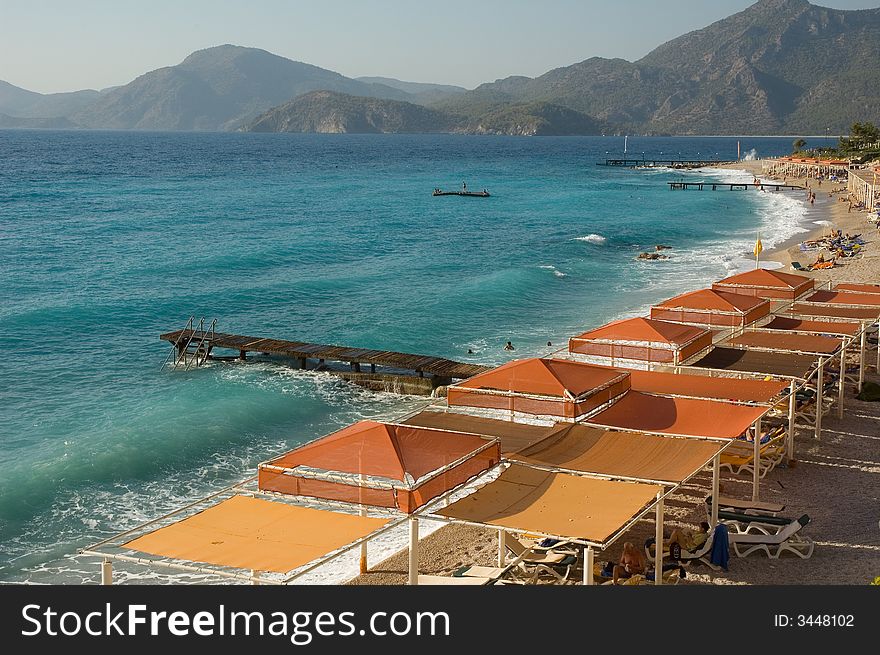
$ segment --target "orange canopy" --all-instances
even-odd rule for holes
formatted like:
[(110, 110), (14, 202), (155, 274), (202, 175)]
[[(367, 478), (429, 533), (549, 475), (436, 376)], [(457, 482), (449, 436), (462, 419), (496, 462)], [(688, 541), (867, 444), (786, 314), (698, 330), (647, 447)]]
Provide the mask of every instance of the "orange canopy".
[(764, 406), (741, 405), (710, 400), (655, 396), (635, 391), (631, 391), (608, 408), (584, 421), (588, 424), (604, 427), (644, 432), (663, 433), (686, 436), (733, 439), (741, 435), (769, 409)]
[(857, 305), (880, 306), (880, 295), (873, 293), (860, 293), (834, 290), (836, 291), (818, 291), (806, 298), (806, 302), (813, 302), (837, 304), (852, 305)]
[(851, 319), (871, 321), (876, 320), (880, 314), (880, 309), (876, 309), (872, 307), (854, 307), (839, 305), (798, 303), (794, 303), (792, 307), (786, 311), (786, 314), (814, 317), (825, 317), (835, 319)]
[(638, 317), (613, 322), (570, 339), (568, 348), (571, 353), (590, 355), (601, 357), (677, 363), (710, 346), (712, 341), (712, 333), (702, 328), (646, 318)]
[(699, 398), (749, 402), (769, 403), (778, 397), (789, 386), (784, 382), (773, 380), (743, 379), (724, 377), (711, 377), (699, 375), (680, 374), (652, 371), (631, 371), (631, 391), (638, 391), (659, 395), (672, 395)]
[(767, 299), (785, 299), (792, 300), (813, 289), (815, 284), (814, 279), (803, 276), (766, 269), (756, 269), (728, 277), (712, 285), (712, 289)]
[(880, 294), (880, 285), (870, 284), (841, 283), (835, 285), (834, 289), (838, 291), (848, 291), (860, 293), (876, 294)]
[(842, 346), (842, 342), (839, 338), (791, 333), (778, 331), (774, 332), (745, 332), (738, 336), (730, 338), (718, 345), (725, 347), (736, 347), (773, 350), (830, 355), (838, 351)]
[(389, 519), (362, 517), (297, 506), (245, 496), (234, 496), (201, 512), (126, 543), (126, 548), (164, 557), (250, 570), (286, 573), (365, 537), (386, 525)]
[(849, 336), (855, 336), (859, 334), (861, 330), (861, 324), (849, 322), (815, 321), (779, 316), (774, 318), (771, 322), (763, 326), (764, 329), (768, 329), (784, 331), (796, 331), (811, 332), (821, 334), (837, 334)]
[[(273, 460), (260, 464), (258, 475), (260, 490), (392, 507), (410, 512), (431, 499), (496, 464), (500, 459), (500, 445), (477, 435), (411, 426), (363, 421), (311, 442)], [(420, 480), (431, 473), (436, 474), (429, 480)]]
[(688, 439), (608, 430), (580, 424), (558, 424), (546, 438), (511, 455), (511, 459), (531, 465), (647, 480), (656, 480), (679, 484), (704, 468), (709, 461), (726, 447), (726, 442)]
[(574, 418), (601, 405), (629, 389), (629, 375), (626, 371), (567, 360), (545, 359), (516, 360), (448, 387), (447, 402), (449, 406), (465, 406), (514, 411), (532, 414)]
[(651, 308), (651, 318), (688, 323), (698, 323), (711, 325), (732, 326), (748, 325), (768, 315), (771, 308), (769, 301), (745, 295), (710, 289), (704, 289), (680, 295), (665, 301)]
[(538, 425), (486, 418), (448, 411), (444, 412), (426, 410), (402, 421), (406, 424), (457, 431), (500, 438), (502, 453), (514, 452), (546, 437), (554, 429), (545, 425)]
[(456, 520), (586, 542), (603, 546), (622, 528), (655, 503), (657, 495), (664, 490), (660, 485), (603, 480), (562, 473), (551, 473), (513, 463), (495, 480), (448, 507), (438, 510), (437, 514)]

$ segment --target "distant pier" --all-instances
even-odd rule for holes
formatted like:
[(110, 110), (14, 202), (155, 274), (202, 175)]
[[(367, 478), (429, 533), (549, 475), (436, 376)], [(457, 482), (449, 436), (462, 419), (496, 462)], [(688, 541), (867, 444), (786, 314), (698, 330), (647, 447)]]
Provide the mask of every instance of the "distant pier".
[[(324, 371), (338, 375), (362, 386), (375, 390), (429, 396), (436, 387), (450, 384), (455, 379), (465, 379), (489, 370), (486, 366), (458, 362), (440, 357), (330, 345), (222, 333), (209, 330), (188, 328), (161, 334), (159, 339), (173, 344), (174, 364), (196, 361), (196, 367), (208, 360), (224, 361), (246, 360), (251, 353), (262, 353), (282, 356), (297, 361), (299, 369)], [(218, 356), (213, 353), (216, 348), (238, 351), (238, 356)]]
[(702, 190), (711, 188), (712, 191), (721, 190), (746, 190), (753, 189), (762, 191), (767, 190), (779, 191), (782, 190), (797, 190), (801, 191), (806, 190), (806, 187), (786, 184), (766, 183), (732, 183), (684, 181), (668, 182), (670, 190), (686, 190), (691, 189)]
[(634, 168), (645, 167), (693, 168), (697, 168), (721, 164), (732, 163), (724, 160), (706, 160), (654, 159), (650, 160), (642, 159), (606, 159), (603, 163), (598, 161), (597, 165), (603, 166), (624, 167)]

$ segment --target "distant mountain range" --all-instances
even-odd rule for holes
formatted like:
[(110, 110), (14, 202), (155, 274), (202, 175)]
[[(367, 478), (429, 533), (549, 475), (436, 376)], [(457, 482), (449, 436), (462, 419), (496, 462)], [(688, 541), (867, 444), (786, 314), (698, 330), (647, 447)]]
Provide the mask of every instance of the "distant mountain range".
[(596, 57), (531, 78), (515, 76), (482, 85), (470, 91), (454, 86), (408, 82), (382, 77), (349, 78), (334, 72), (255, 49), (226, 45), (195, 52), (178, 65), (152, 71), (119, 88), (43, 95), (0, 82), (0, 127), (73, 127), (111, 129), (305, 131), (310, 132), (450, 132), (528, 135), (622, 133), (661, 134), (802, 134), (843, 133), (853, 121), (880, 121), (880, 9), (848, 11), (817, 7), (804, 0), (761, 0), (746, 10), (664, 44), (636, 62)]

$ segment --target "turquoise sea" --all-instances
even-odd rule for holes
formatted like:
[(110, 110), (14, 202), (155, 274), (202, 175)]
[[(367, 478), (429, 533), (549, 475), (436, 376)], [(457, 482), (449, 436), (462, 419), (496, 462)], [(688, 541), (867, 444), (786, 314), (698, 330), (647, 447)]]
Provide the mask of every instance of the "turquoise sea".
[[(812, 225), (801, 195), (723, 192), (669, 192), (665, 182), (682, 178), (735, 179), (739, 172), (611, 169), (595, 163), (623, 154), (624, 137), (556, 138), (0, 131), (0, 581), (96, 582), (99, 568), (94, 560), (68, 557), (77, 549), (244, 478), (264, 459), (363, 417), (393, 418), (426, 400), (368, 392), (326, 375), (297, 372), (276, 363), (216, 364), (183, 373), (160, 368), (169, 348), (157, 335), (183, 326), (189, 316), (216, 318), (219, 331), (438, 355), (489, 364), (550, 351), (575, 334), (745, 267), (758, 229), (767, 248)], [(630, 157), (736, 158), (736, 138), (628, 138)], [(743, 151), (765, 156), (788, 153), (792, 139), (741, 138)], [(470, 189), (488, 188), (491, 198), (431, 197), (432, 188), (458, 188), (464, 180)], [(638, 262), (634, 256), (661, 243), (673, 246), (668, 262)], [(512, 354), (501, 349), (507, 339), (517, 348)]]

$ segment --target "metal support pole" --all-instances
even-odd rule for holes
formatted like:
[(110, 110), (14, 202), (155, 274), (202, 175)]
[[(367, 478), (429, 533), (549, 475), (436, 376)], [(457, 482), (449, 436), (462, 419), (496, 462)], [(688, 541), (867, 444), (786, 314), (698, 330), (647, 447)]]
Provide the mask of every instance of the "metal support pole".
[(711, 525), (714, 528), (718, 521), (720, 485), (720, 454), (717, 454), (713, 459), (713, 473), (712, 490)]
[(418, 586), (418, 553), (419, 531), (419, 520), (415, 517), (410, 517), (410, 537), (409, 560), (409, 585)]
[(260, 586), (260, 571), (256, 570), (251, 570), (252, 576), (252, 585), (255, 586)]
[(505, 532), (503, 529), (498, 529), (497, 557), (497, 567), (503, 567), (505, 562)]
[(752, 501), (759, 501), (760, 468), (761, 440), (761, 420), (760, 418), (754, 423), (755, 429), (753, 459), (753, 480)]
[(583, 573), (583, 585), (594, 585), (593, 570), (594, 554), (591, 546), (585, 546), (584, 550)]
[(840, 354), (840, 371), (838, 387), (838, 419), (843, 419), (844, 415), (844, 405), (845, 383), (845, 350), (842, 350)]
[(860, 342), (859, 367), (858, 392), (861, 393), (864, 382), (865, 364), (866, 333), (866, 332), (864, 326), (861, 333)]
[(819, 361), (817, 377), (817, 385), (815, 409), (816, 415), (814, 437), (819, 439), (821, 435), (821, 428), (823, 408), (824, 368), (825, 360), (821, 357)]
[(787, 463), (790, 467), (794, 461), (794, 443), (796, 427), (796, 385), (793, 380), (790, 385), (788, 433), (787, 446)]
[(112, 561), (106, 557), (102, 562), (101, 569), (101, 584), (105, 586), (109, 586), (113, 584), (113, 576)]
[(663, 537), (664, 503), (662, 493), (657, 493), (657, 499), (655, 525), (655, 585), (662, 585), (663, 550)]

